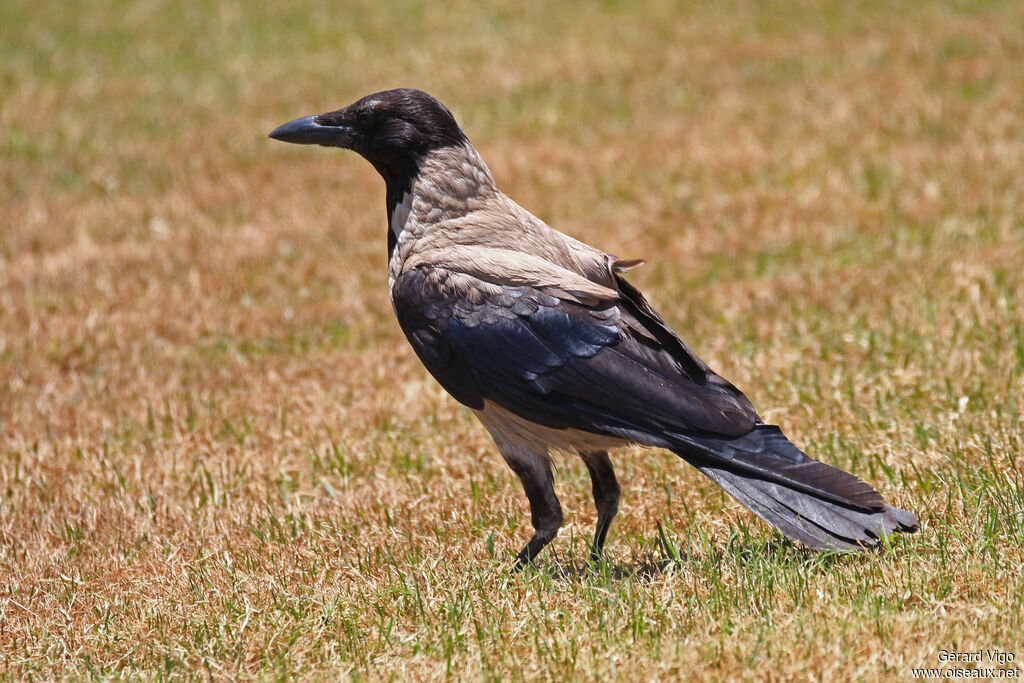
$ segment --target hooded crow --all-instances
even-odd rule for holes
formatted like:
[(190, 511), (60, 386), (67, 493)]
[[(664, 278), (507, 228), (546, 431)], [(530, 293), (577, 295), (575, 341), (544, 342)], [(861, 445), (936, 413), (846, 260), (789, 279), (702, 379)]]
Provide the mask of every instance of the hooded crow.
[(621, 273), (640, 262), (622, 260), (554, 230), (501, 192), (483, 160), (445, 106), (426, 93), (408, 88), (375, 93), (337, 111), (297, 119), (275, 129), (269, 137), (287, 142), (352, 149), (369, 161), (386, 182), (390, 295), (399, 325), (428, 371), (454, 398), (472, 410), (489, 431), (506, 462), (520, 479), (529, 502), (535, 533), (517, 557), (517, 565), (528, 563), (557, 535), (563, 514), (553, 487), (551, 450), (577, 451), (589, 471), (599, 519), (590, 554), (599, 559), (621, 492), (607, 451), (631, 443), (669, 449), (705, 474), (746, 507), (786, 535), (815, 549), (853, 550), (872, 546), (888, 534), (918, 530), (916, 515), (887, 505), (875, 489), (851, 474), (806, 456), (773, 425), (764, 424), (745, 395), (701, 361)]

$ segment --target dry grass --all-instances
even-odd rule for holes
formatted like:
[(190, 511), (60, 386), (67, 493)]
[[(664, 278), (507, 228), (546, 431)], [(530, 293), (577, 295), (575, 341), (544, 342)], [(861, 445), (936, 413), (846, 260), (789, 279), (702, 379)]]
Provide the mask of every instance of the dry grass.
[[(1024, 487), (1020, 460), (1024, 387), (1024, 6), (1019, 3), (804, 3), (786, 10), (740, 1), (678, 8), (667, 2), (523, 5), (511, 10), (474, 3), (312, 3), (300, 9), (276, 3), (69, 3), (59, 10), (12, 0), (0, 14), (0, 678), (126, 677), (581, 678), (909, 678), (911, 667), (938, 666), (937, 651), (1000, 648), (1024, 662)], [(616, 458), (625, 495), (604, 568), (581, 565), (594, 520), (585, 470), (570, 458), (559, 462), (558, 491), (568, 514), (563, 533), (533, 571), (511, 576), (508, 560), (530, 532), (525, 500), (481, 428), (430, 380), (402, 339), (387, 302), (382, 183), (352, 155), (268, 143), (264, 136), (275, 124), (399, 84), (430, 90), (453, 108), (508, 193), (561, 229), (623, 256), (649, 259), (633, 276), (693, 347), (811, 453), (865, 477), (924, 520), (921, 534), (862, 557), (817, 556), (781, 540), (669, 454), (629, 450)]]

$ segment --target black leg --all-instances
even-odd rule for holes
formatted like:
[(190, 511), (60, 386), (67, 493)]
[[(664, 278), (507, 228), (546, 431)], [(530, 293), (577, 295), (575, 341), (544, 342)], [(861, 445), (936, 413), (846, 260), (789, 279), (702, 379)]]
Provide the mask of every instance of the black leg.
[(618, 510), (618, 505), (620, 497), (620, 489), (610, 460), (606, 451), (580, 452), (580, 454), (589, 471), (592, 483), (592, 489), (598, 516), (594, 540), (591, 550), (591, 559), (595, 561), (600, 559), (608, 530)]
[(531, 562), (543, 548), (555, 538), (562, 523), (563, 517), (561, 506), (555, 494), (550, 466), (545, 459), (542, 471), (538, 472), (536, 468), (511, 466), (519, 477), (530, 504), (531, 518), (535, 533), (517, 557), (517, 566), (520, 567)]
[(535, 533), (523, 549), (517, 554), (517, 570), (532, 561), (544, 547), (556, 537), (563, 520), (562, 510), (554, 490), (551, 464), (545, 452), (540, 452), (522, 441), (508, 439), (503, 433), (493, 434), (499, 450), (509, 466), (519, 478), (529, 502), (531, 513), (531, 518)]

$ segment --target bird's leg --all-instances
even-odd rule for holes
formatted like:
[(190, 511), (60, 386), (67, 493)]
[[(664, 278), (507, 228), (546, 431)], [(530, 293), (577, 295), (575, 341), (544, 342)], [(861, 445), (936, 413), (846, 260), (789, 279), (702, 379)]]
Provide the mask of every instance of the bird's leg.
[(499, 449), (506, 462), (519, 478), (529, 501), (532, 522), (535, 532), (527, 544), (517, 555), (517, 569), (531, 562), (543, 548), (555, 538), (561, 525), (563, 517), (561, 507), (554, 490), (551, 465), (545, 453), (539, 453), (523, 444), (511, 443), (504, 439), (496, 438)]
[(563, 516), (561, 507), (554, 491), (551, 468), (545, 456), (537, 460), (526, 462), (508, 460), (510, 466), (520, 479), (530, 504), (531, 519), (535, 532), (527, 544), (517, 555), (517, 566), (521, 567), (531, 562), (543, 548), (555, 538), (562, 523)]
[(556, 537), (563, 518), (561, 506), (554, 491), (552, 470), (547, 446), (523, 430), (517, 419), (501, 410), (494, 409), (474, 411), (490, 433), (503, 458), (520, 480), (529, 502), (532, 522), (535, 532), (525, 547), (517, 554), (516, 570), (520, 569), (533, 560), (542, 549)]
[(620, 489), (610, 460), (607, 451), (580, 452), (581, 457), (586, 465), (591, 478), (593, 495), (598, 514), (597, 524), (593, 544), (591, 548), (591, 559), (596, 562), (600, 559), (607, 533), (613, 519), (617, 513), (620, 496)]

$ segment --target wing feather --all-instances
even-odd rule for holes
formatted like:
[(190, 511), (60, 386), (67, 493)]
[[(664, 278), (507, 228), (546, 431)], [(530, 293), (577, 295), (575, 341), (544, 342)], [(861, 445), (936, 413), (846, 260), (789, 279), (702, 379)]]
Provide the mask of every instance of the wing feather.
[(754, 409), (738, 390), (708, 369), (661, 321), (645, 314), (641, 306), (626, 298), (589, 305), (554, 295), (557, 290), (522, 285), (504, 286), (437, 266), (420, 266), (405, 271), (393, 284), (392, 297), (400, 325), (429, 372), (458, 400), (478, 410), (487, 399), (518, 415), (549, 426), (620, 435), (656, 445), (664, 445), (663, 433), (696, 431), (735, 436), (751, 430), (757, 419)]

